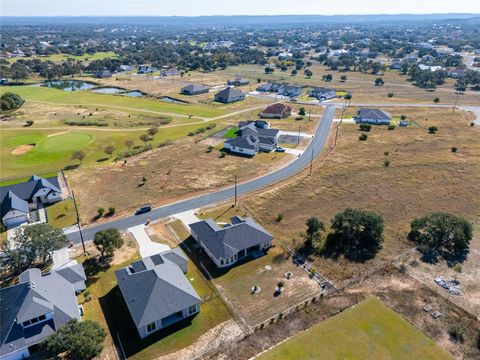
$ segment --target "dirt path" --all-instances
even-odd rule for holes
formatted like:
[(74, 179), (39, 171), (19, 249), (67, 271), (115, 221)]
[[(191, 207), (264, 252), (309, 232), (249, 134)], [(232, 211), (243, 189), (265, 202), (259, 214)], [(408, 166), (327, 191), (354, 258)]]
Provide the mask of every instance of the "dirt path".
[(208, 353), (218, 348), (227, 344), (239, 341), (244, 338), (245, 335), (239, 326), (235, 322), (234, 320), (228, 320), (214, 327), (201, 336), (196, 342), (191, 345), (176, 352), (156, 358), (155, 360), (178, 360), (176, 359), (188, 360), (201, 359)]

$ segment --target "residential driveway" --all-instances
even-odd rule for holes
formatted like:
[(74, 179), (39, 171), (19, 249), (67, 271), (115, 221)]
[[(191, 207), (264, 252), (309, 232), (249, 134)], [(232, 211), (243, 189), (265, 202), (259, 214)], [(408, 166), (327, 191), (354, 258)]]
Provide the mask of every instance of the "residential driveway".
[[(285, 135), (294, 136), (296, 137), (299, 136), (299, 133), (294, 131), (279, 131), (279, 136)], [(313, 134), (309, 134), (301, 132), (300, 133), (300, 137), (306, 138), (310, 138), (310, 139), (314, 137), (314, 135)]]
[(195, 210), (189, 210), (187, 211), (172, 215), (172, 217), (177, 219), (183, 222), (184, 225), (188, 227), (188, 229), (190, 229), (190, 225), (196, 222), (202, 221), (195, 214)]
[(343, 121), (342, 122), (342, 123), (347, 124), (356, 124), (354, 120), (352, 119), (335, 119), (332, 121), (337, 122)]
[(151, 240), (145, 230), (145, 226), (144, 224), (129, 228), (128, 231), (132, 233), (137, 242), (139, 246), (139, 251), (142, 258), (148, 257), (162, 252), (171, 249), (168, 245), (157, 243)]
[(289, 148), (285, 148), (285, 153), (290, 154), (297, 156), (297, 157), (302, 155), (304, 152), (304, 150), (294, 149)]
[(67, 247), (54, 251), (52, 255), (53, 261), (52, 270), (58, 270), (56, 269), (62, 268), (69, 267), (77, 264), (77, 261), (69, 258), (69, 251)]

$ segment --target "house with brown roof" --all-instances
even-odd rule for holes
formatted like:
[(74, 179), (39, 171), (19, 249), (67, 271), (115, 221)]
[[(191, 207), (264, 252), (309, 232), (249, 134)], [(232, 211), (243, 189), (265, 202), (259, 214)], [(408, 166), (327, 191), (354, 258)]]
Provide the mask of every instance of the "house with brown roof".
[(287, 118), (291, 115), (292, 109), (289, 105), (280, 103), (278, 103), (270, 105), (266, 108), (259, 114), (261, 118), (267, 118), (274, 119), (272, 118), (281, 119)]

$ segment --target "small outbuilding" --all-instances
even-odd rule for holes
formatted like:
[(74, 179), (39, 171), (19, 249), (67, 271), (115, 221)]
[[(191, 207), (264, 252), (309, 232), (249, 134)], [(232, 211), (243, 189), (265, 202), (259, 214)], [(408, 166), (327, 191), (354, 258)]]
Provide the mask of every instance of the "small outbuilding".
[(195, 84), (190, 84), (183, 87), (181, 89), (181, 94), (186, 95), (191, 95), (189, 96), (196, 95), (207, 93), (209, 92), (209, 87), (207, 86)]

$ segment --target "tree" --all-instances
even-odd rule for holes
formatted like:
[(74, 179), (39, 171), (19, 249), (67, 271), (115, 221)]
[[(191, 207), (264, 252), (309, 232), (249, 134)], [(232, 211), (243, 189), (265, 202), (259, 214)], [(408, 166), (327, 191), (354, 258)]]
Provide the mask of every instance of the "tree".
[(3, 264), (11, 269), (15, 273), (19, 273), (26, 269), (35, 265), (45, 266), (51, 260), (52, 252), (56, 250), (60, 249), (68, 244), (66, 236), (61, 229), (54, 228), (48, 224), (42, 223), (16, 229), (13, 239), (5, 241), (2, 245), (2, 249), (5, 255)]
[(28, 67), (24, 64), (20, 63), (17, 61), (11, 65), (11, 76), (13, 80), (26, 80), (29, 76), (31, 72), (30, 71)]
[(364, 261), (373, 258), (381, 247), (383, 240), (383, 235), (384, 223), (382, 217), (376, 213), (357, 209), (348, 208), (342, 212), (336, 214), (331, 221), (331, 228), (332, 232), (328, 236), (325, 249), (328, 254), (335, 255), (343, 254), (348, 259), (354, 261)]
[(84, 151), (79, 150), (74, 152), (71, 157), (72, 160), (79, 160), (80, 162), (81, 165), (84, 159), (86, 155)]
[(304, 71), (304, 75), (308, 78), (311, 78), (313, 76), (313, 72), (309, 69), (307, 69)]
[(428, 132), (431, 134), (435, 134), (438, 130), (438, 127), (436, 126), (431, 126), (428, 128)]
[(111, 156), (115, 150), (115, 147), (111, 145), (104, 147), (104, 151), (107, 155)]
[(103, 207), (99, 207), (97, 210), (98, 215), (99, 217), (103, 216), (105, 209)]
[(1, 95), (0, 99), (1, 111), (10, 111), (18, 109), (19, 107), (23, 105), (24, 101), (25, 100), (18, 95), (10, 92), (6, 92)]
[(437, 97), (433, 99), (434, 103), (439, 103), (440, 101), (441, 100)]
[(384, 80), (381, 78), (376, 78), (375, 82), (375, 86), (383, 86), (384, 84)]
[(304, 107), (300, 107), (299, 110), (298, 114), (301, 116), (305, 116), (306, 115), (306, 111)]
[(291, 71), (291, 75), (293, 76), (296, 76), (298, 72), (296, 69), (294, 69)]
[(304, 242), (306, 247), (310, 249), (319, 244), (321, 240), (321, 232), (325, 230), (324, 224), (318, 219), (315, 217), (310, 217), (306, 222), (307, 229), (306, 231), (305, 240)]
[(144, 142), (145, 146), (147, 142), (151, 140), (151, 137), (147, 134), (144, 134), (140, 135), (139, 139)]
[(407, 237), (418, 244), (418, 250), (422, 253), (425, 260), (436, 262), (440, 256), (451, 263), (462, 262), (466, 257), (469, 250), (469, 245), (472, 238), (472, 225), (464, 218), (443, 212), (435, 212), (420, 218), (414, 219), (411, 224), (411, 229)]
[(125, 140), (124, 145), (125, 143), (125, 145), (128, 149), (132, 149), (131, 148), (134, 144), (135, 143), (131, 140)]
[(324, 81), (329, 82), (330, 82), (334, 79), (333, 78), (332, 74), (326, 74), (328, 75), (323, 75), (323, 77), (322, 77)]
[(103, 348), (103, 342), (106, 336), (105, 330), (96, 322), (89, 320), (84, 320), (80, 322), (76, 319), (73, 319), (59, 329), (52, 335), (48, 337), (44, 344), (50, 358), (75, 359), (81, 359), (85, 360), (92, 359), (100, 355)]
[(347, 80), (347, 76), (346, 75), (342, 75), (340, 79), (341, 79), (342, 82), (346, 82)]
[(111, 258), (113, 255), (115, 250), (123, 246), (124, 241), (120, 233), (117, 229), (113, 228), (109, 228), (97, 232), (94, 236), (94, 243), (99, 251), (101, 252), (101, 256), (102, 258), (106, 257)]
[(147, 131), (150, 136), (154, 137), (158, 132), (158, 127), (154, 126), (152, 126), (152, 127), (147, 130), (149, 131)]

